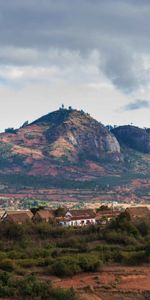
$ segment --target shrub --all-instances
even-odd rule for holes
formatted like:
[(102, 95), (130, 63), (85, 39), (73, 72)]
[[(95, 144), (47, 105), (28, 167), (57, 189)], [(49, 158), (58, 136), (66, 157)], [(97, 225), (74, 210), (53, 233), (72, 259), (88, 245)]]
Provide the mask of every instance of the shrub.
[(5, 286), (1, 286), (0, 284), (0, 297), (10, 297), (14, 296), (14, 289), (11, 287)]
[(94, 272), (98, 270), (98, 269), (102, 264), (102, 263), (97, 256), (89, 254), (85, 255), (86, 254), (82, 255), (82, 254), (75, 257), (76, 256), (64, 256), (55, 260), (53, 264), (50, 266), (49, 271), (52, 274), (59, 276), (59, 277), (72, 276), (81, 272)]
[(8, 272), (12, 272), (14, 269), (14, 265), (12, 260), (10, 259), (2, 259), (4, 260), (0, 261), (0, 269), (1, 269)]
[(14, 293), (13, 288), (9, 286), (10, 275), (6, 272), (0, 272), (0, 297), (9, 297), (14, 295)]
[(19, 239), (23, 238), (24, 234), (23, 226), (17, 224), (3, 223), (1, 224), (0, 225), (0, 232), (3, 237), (7, 239), (14, 240), (21, 240)]
[(142, 221), (137, 224), (137, 228), (142, 236), (144, 236), (148, 235), (148, 234), (150, 231), (150, 226), (149, 222), (142, 220), (144, 221)]
[(88, 255), (79, 255), (79, 264), (82, 270), (82, 271), (87, 272), (94, 272), (98, 270), (102, 265), (102, 261), (100, 261), (98, 257), (94, 255), (90, 255), (86, 254)]
[(133, 236), (135, 235), (130, 235), (125, 231), (120, 231), (112, 230), (110, 231), (106, 231), (104, 235), (105, 240), (108, 242), (118, 244), (118, 243), (121, 244), (127, 245), (131, 244), (136, 245), (137, 243), (137, 241), (135, 237)]
[(36, 279), (36, 277), (31, 275), (31, 276), (26, 277), (26, 278), (19, 281), (16, 281), (16, 286), (18, 287), (18, 291), (17, 293), (19, 297), (23, 297), (23, 299), (30, 299), (47, 300), (51, 299), (56, 300), (76, 300), (75, 294), (73, 290), (71, 289), (66, 290), (57, 288), (58, 289), (54, 289), (51, 285), (50, 283), (45, 283), (40, 281)]
[(70, 289), (66, 290), (57, 288), (58, 289), (53, 289), (51, 293), (52, 297), (54, 297), (54, 299), (59, 300), (77, 300), (77, 299), (73, 290), (74, 289)]
[(25, 269), (18, 266), (15, 268), (15, 274), (22, 276), (25, 276), (27, 274), (28, 270), (25, 270)]
[(133, 265), (138, 265), (139, 263), (143, 263), (145, 260), (145, 252), (143, 251), (135, 251), (129, 252), (125, 251), (121, 251), (118, 255), (118, 257), (116, 257), (116, 261), (120, 262), (124, 264)]
[(24, 298), (29, 297), (32, 299), (37, 299), (38, 296), (38, 299), (44, 299), (42, 300), (49, 299), (50, 293), (50, 286), (46, 283), (38, 281), (34, 276), (30, 275), (24, 279), (17, 282), (16, 283), (18, 287), (18, 294), (24, 297)]
[(7, 285), (9, 280), (10, 276), (7, 272), (0, 272), (0, 280), (1, 284), (6, 285)]
[(21, 259), (23, 260), (18, 260), (18, 263), (20, 267), (27, 268), (33, 267), (36, 263), (35, 264), (35, 260), (31, 259)]
[(81, 272), (81, 269), (78, 263), (75, 259), (71, 258), (68, 258), (68, 262), (66, 259), (61, 258), (53, 263), (49, 270), (50, 270), (51, 273), (57, 276), (62, 277), (69, 276), (73, 276), (73, 275)]

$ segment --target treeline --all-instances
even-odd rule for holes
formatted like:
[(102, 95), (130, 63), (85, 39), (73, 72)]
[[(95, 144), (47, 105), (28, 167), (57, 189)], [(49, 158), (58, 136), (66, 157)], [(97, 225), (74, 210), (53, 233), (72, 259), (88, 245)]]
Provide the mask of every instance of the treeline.
[(60, 177), (46, 176), (32, 176), (24, 174), (0, 174), (0, 182), (1, 184), (5, 184), (9, 186), (13, 186), (17, 188), (30, 188), (28, 187), (37, 188), (52, 188), (77, 189), (91, 189), (106, 190), (114, 187), (128, 184), (132, 179), (136, 179), (138, 178), (142, 179), (150, 177), (150, 175), (138, 174), (140, 175), (134, 174), (125, 174), (121, 176), (116, 177), (114, 176), (104, 176), (100, 177), (96, 180), (90, 181), (80, 181), (72, 180)]

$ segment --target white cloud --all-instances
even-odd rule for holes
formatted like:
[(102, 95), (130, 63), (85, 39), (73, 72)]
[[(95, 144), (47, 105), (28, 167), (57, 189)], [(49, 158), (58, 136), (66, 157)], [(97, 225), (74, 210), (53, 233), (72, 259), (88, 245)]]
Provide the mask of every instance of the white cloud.
[[(9, 118), (15, 123), (15, 118), (27, 118), (25, 112), (31, 113), (35, 118), (34, 110), (39, 115), (58, 106), (63, 102), (67, 105), (82, 108), (92, 113), (93, 116), (105, 123), (132, 122), (142, 125), (149, 126), (149, 107), (145, 108), (144, 116), (140, 114), (138, 110), (134, 111), (134, 115), (129, 111), (120, 111), (120, 107), (124, 107), (135, 99), (150, 99), (150, 56), (149, 52), (150, 44), (149, 34), (150, 22), (150, 0), (128, 0), (108, 0), (104, 1), (94, 0), (78, 0), (74, 1), (66, 0), (29, 0), (22, 0), (4, 1), (0, 0), (0, 44), (0, 83), (1, 119), (7, 110), (7, 116), (10, 105), (13, 101)], [(25, 106), (21, 115), (16, 114), (16, 110), (20, 108)], [(51, 99), (50, 103), (42, 98)], [(12, 110), (15, 117), (12, 119)], [(38, 105), (35, 104), (38, 97)]]

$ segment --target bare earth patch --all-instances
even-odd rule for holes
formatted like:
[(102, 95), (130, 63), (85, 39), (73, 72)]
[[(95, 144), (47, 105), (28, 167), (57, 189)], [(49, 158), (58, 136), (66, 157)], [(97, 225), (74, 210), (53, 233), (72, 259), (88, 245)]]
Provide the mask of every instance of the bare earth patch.
[(115, 266), (110, 266), (104, 267), (102, 271), (95, 273), (82, 274), (74, 276), (71, 278), (59, 279), (54, 277), (50, 279), (52, 279), (53, 283), (56, 287), (69, 288), (73, 287), (76, 291), (80, 294), (81, 300), (145, 300), (150, 299), (150, 265), (129, 267), (125, 266), (119, 266), (113, 265)]
[(79, 300), (102, 300), (99, 296), (95, 295), (92, 293), (93, 294), (89, 293), (80, 293), (79, 298)]
[(122, 276), (120, 284), (117, 286), (121, 289), (128, 289), (126, 290), (132, 289), (144, 291), (144, 290), (149, 291), (150, 291), (150, 274), (144, 275), (136, 275)]

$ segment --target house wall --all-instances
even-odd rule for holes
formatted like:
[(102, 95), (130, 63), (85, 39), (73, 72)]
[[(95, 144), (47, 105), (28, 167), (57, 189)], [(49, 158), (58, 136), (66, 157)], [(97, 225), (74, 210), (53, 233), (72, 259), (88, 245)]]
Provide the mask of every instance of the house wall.
[(96, 223), (95, 219), (81, 219), (79, 220), (66, 220), (60, 221), (60, 224), (66, 227), (71, 226), (83, 226), (91, 224), (95, 224)]

